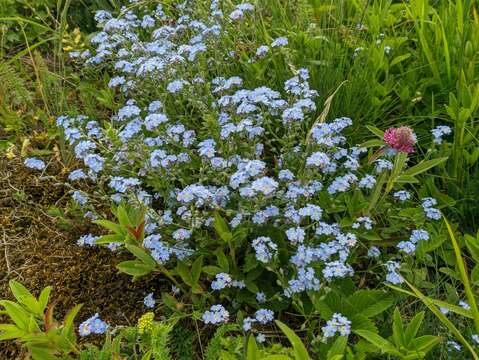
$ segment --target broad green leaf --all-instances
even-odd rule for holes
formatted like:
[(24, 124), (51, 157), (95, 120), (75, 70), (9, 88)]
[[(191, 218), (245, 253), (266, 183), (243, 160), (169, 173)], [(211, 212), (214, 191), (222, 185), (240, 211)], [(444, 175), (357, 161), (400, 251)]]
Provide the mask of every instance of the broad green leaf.
[(412, 340), (411, 343), (411, 350), (426, 352), (430, 351), (432, 348), (441, 342), (441, 338), (439, 337), (434, 336), (430, 335), (425, 335)]
[(329, 350), (327, 356), (327, 360), (331, 360), (339, 356), (342, 358), (344, 354), (347, 344), (347, 340), (349, 339), (345, 336), (338, 336), (337, 338)]
[(383, 291), (379, 290), (357, 290), (354, 294), (347, 298), (347, 302), (350, 306), (351, 310), (355, 312), (357, 311), (361, 314), (367, 317), (372, 317), (379, 314), (384, 311), (392, 305), (394, 301), (393, 297), (389, 294)]
[(307, 351), (304, 345), (299, 337), (287, 326), (279, 320), (275, 320), (276, 325), (281, 329), (288, 339), (292, 345), (294, 354), (296, 360), (311, 360)]
[(29, 290), (25, 288), (22, 284), (14, 280), (10, 280), (9, 285), (12, 292), (17, 301), (27, 309), (34, 314), (38, 316), (42, 316), (43, 315), (41, 307), (36, 298), (31, 294)]
[(29, 348), (31, 356), (33, 360), (58, 360), (60, 359), (53, 355), (53, 350), (45, 348), (46, 347), (31, 347)]
[(155, 269), (141, 262), (134, 260), (131, 261), (124, 261), (118, 264), (117, 267), (120, 272), (123, 272), (129, 275), (136, 276), (142, 276), (147, 274), (154, 270)]
[(465, 236), (464, 234), (464, 239), (469, 252), (473, 258), (476, 263), (479, 263), (479, 240), (476, 238), (470, 235), (466, 234)]
[(193, 284), (198, 284), (202, 271), (203, 259), (203, 255), (199, 256), (192, 265), (191, 273)]
[(73, 308), (69, 311), (65, 317), (63, 324), (62, 334), (72, 340), (75, 338), (75, 333), (73, 329), (74, 324), (74, 320), (78, 313), (82, 307), (82, 304), (78, 304)]
[(270, 355), (268, 356), (264, 357), (260, 360), (292, 360), (291, 358), (285, 355)]
[(41, 312), (44, 313), (46, 308), (48, 305), (49, 300), (52, 289), (52, 287), (50, 286), (46, 286), (41, 292), (39, 296), (38, 302), (39, 302), (41, 308)]
[(215, 251), (215, 255), (216, 255), (219, 267), (221, 267), (224, 272), (229, 272), (229, 263), (227, 258), (223, 251), (221, 249), (217, 249), (219, 250)]
[(115, 223), (108, 220), (95, 220), (94, 223), (103, 227), (115, 233), (116, 234), (126, 235), (126, 231), (119, 225)]
[(416, 165), (405, 170), (402, 175), (415, 176), (424, 172), (428, 170), (433, 167), (434, 167), (447, 160), (449, 158), (445, 157), (441, 157), (443, 158), (439, 158), (430, 160), (423, 161)]
[(255, 339), (253, 335), (250, 335), (248, 340), (247, 353), (247, 359), (245, 360), (260, 360), (259, 350)]
[(113, 234), (110, 234), (101, 236), (100, 238), (95, 241), (95, 242), (97, 245), (114, 243), (123, 243), (125, 238), (125, 235), (121, 234), (115, 234), (117, 233)]
[(184, 282), (190, 286), (192, 286), (194, 285), (192, 277), (188, 268), (182, 261), (178, 261), (177, 264), (176, 270)]
[(157, 263), (156, 262), (154, 258), (144, 250), (134, 245), (129, 244), (125, 244), (126, 249), (129, 251), (137, 258), (146, 265), (152, 269), (154, 269), (155, 268)]
[(233, 238), (233, 236), (229, 229), (229, 227), (227, 223), (221, 215), (220, 215), (216, 212), (215, 211), (214, 218), (214, 227), (220, 238), (226, 242), (230, 242)]
[(3, 306), (5, 309), (7, 314), (17, 326), (19, 328), (22, 330), (28, 330), (29, 320), (29, 314), (18, 304), (11, 301), (5, 300), (0, 300), (0, 306)]
[(131, 222), (127, 212), (124, 206), (123, 205), (119, 205), (116, 212), (116, 215), (121, 227), (123, 228), (127, 228), (129, 226), (135, 226)]
[(373, 332), (366, 330), (355, 330), (354, 332), (368, 341), (372, 344), (376, 346), (381, 353), (387, 353), (394, 356), (402, 357), (401, 352), (396, 349), (391, 343), (377, 334)]
[(202, 269), (203, 272), (209, 275), (215, 276), (217, 274), (223, 272), (223, 271), (220, 267), (214, 266), (204, 266)]
[(25, 331), (20, 329), (16, 326), (12, 324), (0, 324), (0, 341), (15, 339), (23, 336), (27, 333)]
[(417, 313), (408, 325), (405, 331), (405, 341), (408, 343), (412, 341), (416, 336), (419, 330), (421, 325), (424, 318), (424, 312), (422, 311), (418, 313)]

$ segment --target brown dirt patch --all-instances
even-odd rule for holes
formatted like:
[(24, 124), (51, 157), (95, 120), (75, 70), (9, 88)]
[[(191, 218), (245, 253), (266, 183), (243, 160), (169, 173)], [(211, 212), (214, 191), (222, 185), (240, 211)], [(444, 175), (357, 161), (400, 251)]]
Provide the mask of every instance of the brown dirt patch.
[[(70, 197), (66, 188), (47, 178), (39, 178), (39, 172), (25, 168), (20, 160), (0, 160), (0, 298), (12, 298), (8, 286), (8, 280), (15, 279), (22, 283), (36, 295), (46, 286), (53, 285), (52, 299), (56, 302), (55, 311), (57, 319), (61, 319), (71, 307), (79, 303), (84, 304), (76, 320), (76, 325), (96, 312), (110, 324), (119, 325), (134, 324), (145, 310), (142, 301), (146, 293), (152, 291), (159, 295), (161, 287), (165, 288), (166, 284), (163, 279), (146, 277), (132, 284), (131, 277), (118, 273), (115, 266), (119, 261), (124, 260), (126, 255), (113, 254), (108, 249), (96, 247), (81, 247), (76, 244), (78, 237), (89, 232), (98, 233), (98, 229), (87, 220), (80, 221), (67, 231), (59, 229), (58, 220), (46, 213), (51, 204), (61, 208), (66, 205)], [(12, 342), (0, 343), (0, 359), (23, 359), (17, 346)], [(60, 166), (49, 166), (49, 173), (55, 172)]]

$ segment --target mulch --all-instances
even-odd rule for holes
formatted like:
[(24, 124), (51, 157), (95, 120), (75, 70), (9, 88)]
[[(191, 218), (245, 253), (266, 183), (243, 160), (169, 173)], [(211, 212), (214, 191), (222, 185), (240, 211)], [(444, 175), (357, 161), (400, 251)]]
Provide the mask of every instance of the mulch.
[[(83, 306), (75, 321), (76, 325), (97, 312), (102, 319), (113, 325), (132, 325), (146, 310), (142, 303), (146, 293), (153, 291), (157, 294), (168, 285), (162, 278), (145, 277), (133, 283), (130, 276), (118, 273), (115, 267), (118, 262), (125, 260), (129, 256), (116, 254), (105, 248), (95, 247), (79, 247), (76, 240), (82, 235), (89, 232), (98, 233), (98, 229), (86, 219), (75, 221), (72, 228), (65, 230), (59, 226), (59, 219), (48, 214), (48, 209), (53, 205), (65, 209), (70, 198), (68, 189), (52, 178), (39, 176), (39, 172), (25, 168), (20, 160), (12, 160), (0, 159), (0, 299), (12, 299), (8, 284), (9, 280), (14, 279), (23, 283), (36, 297), (45, 286), (53, 286), (51, 301), (55, 302), (55, 319), (60, 319), (75, 305), (82, 302)], [(0, 342), (0, 359), (23, 359), (19, 346), (13, 342)], [(61, 169), (59, 164), (47, 167), (50, 175)], [(6, 319), (0, 317), (0, 323)]]

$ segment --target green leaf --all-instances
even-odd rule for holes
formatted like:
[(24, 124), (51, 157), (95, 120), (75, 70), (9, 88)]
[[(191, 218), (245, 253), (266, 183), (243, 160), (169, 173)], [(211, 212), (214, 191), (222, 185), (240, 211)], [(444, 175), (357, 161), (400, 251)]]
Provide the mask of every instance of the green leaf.
[(134, 245), (129, 244), (125, 244), (126, 249), (129, 251), (137, 258), (142, 262), (153, 270), (156, 266), (157, 264), (154, 258), (144, 250)]
[(418, 313), (417, 313), (408, 325), (405, 331), (405, 341), (408, 343), (412, 341), (416, 336), (419, 330), (421, 325), (424, 318), (424, 312), (422, 311)]
[(192, 286), (194, 285), (192, 277), (188, 268), (182, 261), (178, 261), (177, 264), (176, 270), (177, 272), (185, 283), (190, 286)]
[(44, 313), (46, 308), (47, 308), (52, 288), (51, 286), (46, 286), (41, 292), (39, 296), (38, 302), (39, 302), (41, 308), (41, 312)]
[(31, 294), (29, 290), (25, 288), (22, 284), (14, 280), (10, 280), (9, 283), (10, 288), (14, 296), (20, 304), (21, 304), (27, 309), (34, 314), (38, 316), (42, 316), (43, 314), (42, 309), (36, 298)]
[(403, 175), (405, 174), (398, 176), (396, 180), (397, 183), (407, 183), (405, 184), (414, 183), (419, 183), (419, 180), (413, 176), (411, 175)]
[(280, 328), (287, 337), (291, 344), (293, 348), (293, 352), (296, 360), (311, 360), (307, 351), (304, 345), (299, 337), (287, 326), (279, 320), (275, 320), (276, 325)]
[(377, 334), (373, 332), (366, 330), (355, 330), (354, 332), (368, 341), (372, 344), (376, 346), (381, 353), (387, 353), (395, 356), (402, 357), (401, 352), (396, 349), (391, 343)]
[(59, 358), (58, 358), (52, 354), (53, 350), (44, 348), (45, 347), (31, 347), (29, 348), (32, 359), (37, 360), (59, 360)]
[(202, 269), (203, 272), (209, 275), (215, 276), (216, 275), (219, 273), (223, 272), (223, 271), (220, 267), (214, 266), (204, 266)]
[(260, 360), (260, 356), (258, 347), (255, 339), (253, 335), (250, 335), (248, 340), (247, 353), (247, 359), (245, 360)]
[(122, 228), (128, 228), (128, 226), (132, 226), (135, 224), (132, 224), (130, 220), (127, 212), (124, 206), (123, 205), (119, 205), (116, 212), (116, 216)]
[(468, 250), (471, 255), (476, 263), (479, 263), (479, 243), (478, 239), (470, 235), (467, 234), (463, 236)]
[(260, 360), (292, 360), (291, 358), (285, 355), (270, 355), (268, 356), (264, 357)]
[(386, 143), (382, 140), (376, 139), (371, 139), (373, 140), (369, 140), (359, 145), (359, 147), (364, 148), (375, 147), (380, 146), (384, 146), (385, 144)]
[(6, 313), (18, 327), (22, 330), (28, 330), (29, 321), (30, 317), (28, 313), (18, 304), (11, 301), (5, 300), (1, 300), (0, 305), (4, 307), (6, 311)]
[(441, 338), (439, 337), (434, 336), (430, 335), (425, 335), (412, 340), (411, 345), (411, 349), (414, 350), (424, 352), (428, 353), (427, 352), (429, 351), (435, 346), (441, 342)]
[(375, 127), (371, 125), (366, 125), (366, 128), (372, 133), (382, 139), (384, 138), (384, 132), (376, 127)]
[(101, 236), (100, 238), (95, 241), (95, 242), (97, 245), (114, 243), (124, 243), (125, 235), (121, 234), (115, 234), (110, 234)]
[(227, 223), (219, 214), (220, 213), (215, 212), (214, 217), (214, 227), (220, 238), (226, 242), (230, 242), (233, 238), (233, 236), (229, 229), (229, 227)]
[(133, 261), (124, 261), (118, 264), (117, 267), (119, 271), (127, 274), (132, 276), (136, 276), (136, 277), (145, 275), (149, 273), (155, 269), (151, 267), (150, 266), (136, 260), (131, 260)]
[(338, 355), (342, 357), (344, 354), (346, 347), (348, 338), (345, 336), (338, 336), (328, 352), (327, 357), (328, 360), (331, 360), (337, 357)]
[(115, 233), (116, 234), (126, 235), (126, 231), (119, 225), (115, 223), (108, 220), (95, 220), (94, 223), (103, 227)]
[(203, 255), (199, 256), (192, 265), (191, 274), (193, 283), (196, 284), (198, 284), (202, 271), (203, 259)]
[(352, 323), (351, 327), (352, 329), (356, 329), (367, 330), (373, 332), (377, 332), (377, 328), (372, 320), (361, 313), (357, 313), (355, 314), (349, 315), (349, 319)]
[(394, 301), (393, 297), (389, 294), (383, 291), (379, 290), (357, 290), (354, 294), (347, 298), (347, 302), (349, 305), (352, 312), (356, 312), (359, 311), (359, 313), (367, 317), (372, 317), (379, 314), (387, 309), (392, 305)]
[(428, 170), (433, 167), (434, 167), (447, 160), (449, 158), (448, 157), (444, 157), (440, 158), (423, 161), (416, 165), (404, 171), (402, 175), (404, 175), (415, 176), (424, 172)]
[(229, 271), (229, 263), (227, 258), (223, 251), (221, 249), (217, 249), (219, 250), (215, 251), (215, 254), (217, 258), (218, 264), (224, 272), (228, 273)]
[(393, 318), (393, 336), (394, 342), (398, 348), (405, 347), (406, 347), (406, 343), (405, 338), (403, 322), (402, 323), (401, 315), (397, 307), (396, 307), (394, 311)]
[(406, 53), (408, 54), (400, 55), (398, 56), (393, 59), (390, 63), (390, 65), (391, 67), (407, 59), (411, 56), (411, 53)]
[(9, 340), (19, 338), (25, 335), (27, 332), (20, 329), (16, 326), (12, 324), (0, 324), (0, 341)]
[(82, 304), (78, 304), (69, 311), (65, 317), (63, 324), (62, 334), (67, 337), (71, 340), (74, 340), (75, 336), (74, 327), (74, 320), (81, 308), (82, 308)]

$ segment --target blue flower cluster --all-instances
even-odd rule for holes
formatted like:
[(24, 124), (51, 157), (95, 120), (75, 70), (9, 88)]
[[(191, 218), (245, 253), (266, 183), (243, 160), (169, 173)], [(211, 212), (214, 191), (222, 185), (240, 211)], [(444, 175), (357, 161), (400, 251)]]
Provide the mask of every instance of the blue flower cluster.
[(229, 318), (229, 312), (221, 305), (218, 304), (216, 305), (211, 306), (210, 310), (203, 313), (202, 318), (203, 322), (206, 324), (219, 324), (228, 322)]
[[(184, 260), (213, 252), (220, 247), (215, 229), (215, 215), (221, 214), (234, 231), (247, 229), (240, 253), (256, 266), (281, 275), (274, 293), (265, 288), (254, 291), (258, 303), (266, 302), (266, 294), (290, 302), (306, 291), (318, 291), (337, 279), (355, 276), (353, 259), (368, 255), (372, 261), (382, 262), (380, 251), (368, 242), (378, 226), (387, 226), (387, 221), (366, 207), (352, 205), (352, 197), (364, 203), (381, 183), (376, 179), (392, 170), (394, 164), (384, 156), (369, 164), (366, 148), (348, 145), (345, 133), (352, 124), (352, 119), (343, 117), (327, 122), (315, 121), (317, 92), (309, 87), (310, 74), (306, 68), (295, 70), (291, 77), (275, 88), (249, 83), (237, 75), (229, 73), (224, 61), (233, 61), (233, 49), (222, 43), (222, 36), (244, 25), (240, 20), (254, 15), (254, 6), (246, 2), (231, 8), (213, 0), (207, 14), (188, 3), (165, 9), (159, 4), (153, 9), (142, 7), (123, 8), (119, 18), (106, 11), (98, 12), (95, 17), (101, 30), (91, 38), (95, 49), (77, 55), (87, 67), (104, 66), (112, 70), (109, 85), (123, 101), (116, 112), (105, 123), (80, 115), (58, 117), (57, 122), (82, 167), (69, 173), (68, 179), (76, 186), (84, 182), (96, 183), (116, 203), (140, 204), (146, 208), (145, 238), (142, 245), (160, 265), (171, 266), (178, 259)], [(247, 275), (226, 270), (209, 279), (216, 296), (221, 290), (244, 292), (250, 291), (243, 280)], [(411, 254), (418, 242), (430, 238), (424, 229), (412, 231), (409, 241), (398, 243), (399, 257)], [(202, 315), (206, 324), (219, 324), (228, 321), (230, 313), (221, 305), (214, 305)], [(252, 59), (269, 56), (273, 48), (288, 46), (288, 38), (280, 37), (246, 55)], [(348, 320), (337, 313), (324, 329), (325, 334), (349, 334)], [(396, 215), (412, 201), (408, 190), (393, 192), (390, 211)], [(250, 328), (253, 323), (265, 324), (273, 319), (273, 311), (261, 309), (243, 325)], [(400, 262), (386, 261), (387, 282), (400, 283)], [(428, 219), (439, 219), (435, 199), (424, 199), (422, 205)], [(75, 191), (72, 198), (87, 211), (96, 211), (85, 193)], [(93, 245), (96, 239), (93, 235), (85, 235), (78, 242), (83, 245)], [(154, 306), (153, 295), (145, 297), (145, 306)], [(242, 256), (235, 269), (247, 269)], [(408, 231), (417, 228), (416, 224), (408, 224)], [(254, 287), (262, 286), (260, 277)]]
[(333, 337), (337, 332), (341, 336), (348, 336), (351, 331), (351, 321), (346, 318), (346, 317), (339, 313), (334, 313), (331, 319), (327, 321), (326, 326), (322, 327), (323, 334), (325, 338)]

